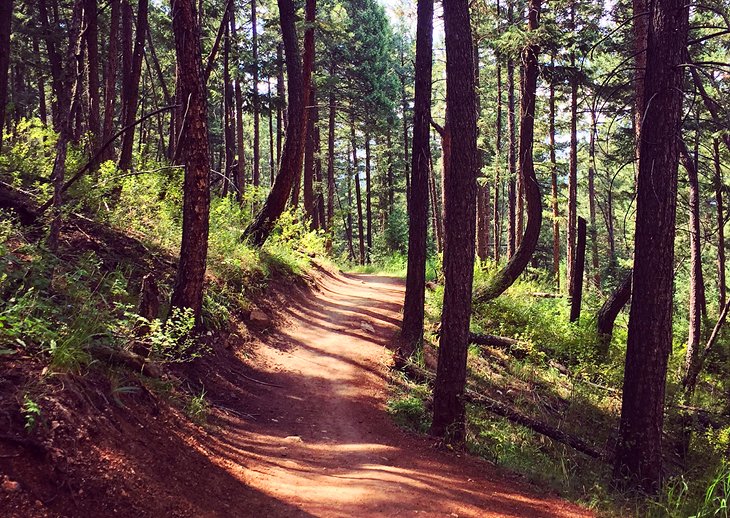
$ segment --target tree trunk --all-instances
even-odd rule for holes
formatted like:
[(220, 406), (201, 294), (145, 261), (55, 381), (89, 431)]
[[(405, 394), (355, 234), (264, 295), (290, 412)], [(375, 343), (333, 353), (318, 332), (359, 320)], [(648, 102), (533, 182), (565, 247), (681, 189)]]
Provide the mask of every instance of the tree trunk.
[(597, 347), (600, 358), (604, 361), (608, 358), (610, 344), (616, 318), (622, 309), (628, 302), (631, 296), (632, 280), (632, 274), (628, 274), (624, 279), (619, 286), (599, 309), (596, 316), (597, 327), (598, 347)]
[(202, 59), (200, 45), (200, 29), (193, 0), (171, 0), (173, 30), (175, 39), (176, 55), (178, 70), (178, 98), (185, 101), (177, 109), (185, 120), (180, 136), (181, 158), (186, 167), (183, 190), (183, 229), (179, 262), (171, 302), (172, 307), (192, 309), (197, 326), (201, 323), (204, 280), (208, 243), (210, 197), (209, 178), (210, 159), (209, 155), (206, 92), (202, 75)]
[[(553, 223), (552, 227), (553, 241), (553, 272), (557, 288), (560, 289), (560, 232), (558, 196), (558, 179), (556, 157), (556, 147), (555, 110), (556, 108), (554, 79), (551, 79), (549, 89), (549, 137), (550, 153), (551, 175), (551, 198)], [(551, 68), (554, 68), (554, 57), (551, 56)]]
[[(477, 200), (476, 247), (477, 254), (481, 261), (485, 261), (490, 256), (489, 251), (490, 231), (489, 222), (490, 210), (489, 206), (490, 196), (490, 185), (486, 178), (481, 178), (482, 167), (484, 162), (482, 149), (478, 149), (478, 172), (479, 178), (477, 186)], [(473, 58), (475, 66), (474, 71), (475, 81), (476, 103), (477, 116), (480, 117), (481, 111), (481, 98), (479, 94), (480, 80), (479, 76), (480, 72), (480, 65), (479, 46), (475, 36), (473, 34), (474, 43), (473, 50), (474, 56)]]
[[(56, 154), (51, 179), (53, 183), (53, 214), (47, 243), (50, 250), (55, 253), (58, 249), (62, 220), (62, 212), (63, 196), (66, 168), (67, 146), (72, 137), (75, 117), (79, 102), (79, 89), (82, 71), (82, 49), (81, 32), (82, 0), (75, 0), (73, 5), (69, 30), (69, 42), (63, 76), (59, 76), (58, 80), (60, 85), (67, 85), (67, 89), (62, 87), (63, 94), (57, 98), (58, 121), (60, 129), (56, 146)], [(44, 0), (40, 4), (45, 4)]]
[(358, 234), (359, 252), (359, 265), (365, 265), (365, 242), (362, 204), (360, 178), (357, 154), (356, 126), (354, 113), (351, 112), (351, 139), (353, 166), (353, 172), (355, 188), (355, 193), (357, 213)]
[[(237, 198), (240, 204), (245, 188), (245, 159), (244, 136), (243, 111), (243, 96), (240, 76), (236, 74), (234, 87), (235, 103), (236, 129), (236, 154), (237, 158), (234, 182), (237, 194)], [(230, 28), (234, 43), (238, 49), (238, 39), (235, 16), (230, 16)], [(235, 54), (236, 69), (238, 69), (240, 59), (238, 53)], [(235, 13), (235, 5), (233, 8)]]
[[(508, 174), (507, 181), (508, 189), (507, 201), (508, 205), (507, 244), (507, 257), (509, 261), (514, 256), (516, 248), (516, 147), (515, 130), (515, 107), (514, 84), (514, 62), (510, 58), (507, 63), (508, 103)], [(512, 12), (511, 2), (508, 12)]]
[[(503, 269), (496, 273), (490, 284), (476, 294), (476, 299), (481, 302), (494, 299), (511, 286), (527, 266), (536, 248), (539, 238), (542, 220), (542, 205), (540, 187), (535, 172), (533, 158), (534, 126), (536, 95), (538, 71), (538, 55), (540, 50), (536, 43), (524, 48), (521, 59), (524, 64), (524, 72), (521, 77), (519, 162), (519, 173), (522, 177), (527, 205), (527, 223), (522, 241)], [(541, 0), (531, 0), (529, 4), (528, 19), (529, 32), (537, 31), (541, 4)]]
[(60, 119), (61, 113), (70, 106), (69, 89), (64, 81), (64, 69), (61, 57), (56, 47), (56, 42), (49, 22), (47, 4), (46, 0), (39, 0), (38, 3), (39, 16), (44, 35), (45, 43), (50, 67), (52, 88), (55, 95), (55, 99), (52, 105), (52, 118), (54, 130), (60, 134), (63, 125)]
[[(234, 179), (235, 175), (234, 170), (234, 166), (236, 147), (234, 126), (235, 122), (234, 97), (233, 88), (230, 72), (231, 38), (230, 24), (226, 23), (224, 34), (224, 50), (223, 63), (224, 67), (223, 80), (224, 83), (223, 88), (224, 97), (223, 108), (224, 112), (223, 123), (225, 162), (223, 193), (224, 197), (228, 194), (229, 190), (233, 191), (237, 197), (241, 195), (237, 191)], [(233, 2), (226, 3), (226, 7), (229, 10), (227, 18), (232, 18)]]
[[(334, 87), (330, 87), (329, 96), (328, 137), (327, 185), (327, 218), (329, 234), (328, 241), (328, 249), (331, 245), (331, 235), (333, 231), (334, 221), (334, 201), (336, 193), (335, 190), (335, 175), (334, 168), (336, 109)], [(330, 76), (334, 76), (334, 60), (330, 65)]]
[(280, 168), (281, 162), (281, 157), (283, 137), (285, 100), (284, 68), (283, 49), (283, 44), (280, 43), (277, 47), (277, 134), (276, 138), (277, 156), (277, 164)]
[(370, 135), (366, 132), (365, 139), (365, 173), (366, 219), (365, 223), (366, 227), (366, 263), (371, 263), (372, 238), (372, 204), (371, 181), (371, 163), (370, 140)]
[(719, 144), (719, 140), (714, 137), (713, 142), (714, 175), (713, 180), (715, 193), (716, 209), (716, 222), (718, 230), (717, 243), (717, 264), (718, 278), (719, 308), (724, 307), (727, 299), (726, 292), (726, 267), (725, 248), (724, 227), (725, 223), (724, 216), (723, 183)]
[[(106, 58), (105, 84), (104, 91), (104, 117), (102, 137), (102, 141), (106, 142), (110, 139), (114, 132), (115, 110), (117, 93), (116, 88), (118, 64), (119, 62), (119, 49), (118, 45), (119, 35), (120, 13), (121, 7), (120, 0), (110, 0), (111, 8), (109, 27), (109, 37), (108, 50)], [(112, 146), (109, 146), (102, 156), (101, 161), (113, 160), (114, 156), (114, 150)]]
[[(123, 101), (123, 126), (127, 126), (133, 123), (136, 118), (139, 96), (139, 85), (141, 77), (142, 62), (144, 56), (145, 36), (148, 25), (148, 0), (139, 0), (137, 16), (134, 49), (129, 73), (125, 79), (126, 83), (126, 95)], [(125, 132), (122, 138), (119, 166), (120, 170), (129, 170), (131, 165), (134, 137), (134, 131), (132, 127), (129, 131)]]
[(466, 438), (464, 398), (473, 274), (476, 212), (477, 144), (477, 121), (473, 53), (468, 3), (464, 1), (443, 3), (443, 11), (446, 53), (448, 130), (451, 134), (451, 155), (445, 181), (445, 246), (443, 259), (445, 284), (437, 374), (434, 391), (432, 433), (460, 444)]
[[(567, 242), (566, 247), (566, 263), (568, 295), (573, 295), (575, 288), (573, 282), (574, 276), (572, 270), (575, 258), (577, 215), (577, 159), (577, 124), (578, 86), (575, 53), (571, 53), (570, 60), (571, 71), (570, 86), (571, 90), (570, 97), (570, 141), (568, 187), (568, 213), (566, 227)], [(571, 28), (575, 29), (575, 14), (576, 4), (572, 1), (570, 14)]]
[[(401, 341), (396, 361), (401, 361), (410, 357), (422, 341), (423, 335), (428, 206), (430, 178), (430, 129), (431, 107), (432, 54), (433, 18), (433, 0), (419, 0), (416, 42), (415, 86), (412, 165), (412, 183), (409, 216), (408, 262)], [(434, 203), (434, 211), (438, 210)]]
[(591, 129), (589, 145), (588, 189), (589, 193), (589, 207), (590, 227), (592, 279), (596, 288), (600, 290), (601, 284), (601, 276), (599, 259), (597, 229), (596, 224), (596, 203), (595, 180), (595, 146), (596, 124), (596, 113), (592, 110), (591, 117)]
[(637, 160), (639, 158), (640, 140), (640, 135), (644, 113), (644, 86), (646, 70), (648, 36), (651, 17), (649, 0), (632, 0), (634, 44), (633, 43), (635, 69), (634, 74), (634, 87), (635, 101), (634, 122), (635, 142), (636, 148), (635, 152)]
[(662, 478), (662, 436), (666, 374), (668, 358), (672, 345), (672, 310), (678, 155), (678, 136), (681, 122), (683, 58), (688, 29), (688, 5), (678, 0), (657, 0), (652, 7), (647, 53), (647, 63), (644, 87), (644, 104), (651, 98), (651, 106), (647, 106), (644, 114), (640, 142), (633, 289), (628, 335), (621, 417), (614, 469), (616, 479), (628, 479), (631, 485), (652, 493), (660, 487)]
[(92, 153), (95, 153), (101, 144), (100, 96), (99, 64), (98, 27), (98, 15), (97, 0), (85, 0), (84, 6), (86, 51), (87, 61), (87, 71), (88, 129), (91, 133), (91, 145)]
[(579, 216), (577, 231), (577, 246), (574, 258), (575, 262), (573, 266), (572, 271), (574, 277), (572, 281), (574, 287), (574, 291), (572, 296), (570, 316), (570, 321), (575, 322), (579, 320), (580, 316), (582, 299), (583, 285), (583, 277), (585, 266), (586, 234), (586, 220)]
[(269, 185), (272, 186), (275, 180), (276, 168), (276, 160), (274, 148), (274, 126), (273, 122), (274, 116), (274, 105), (270, 79), (267, 79), (268, 101), (269, 105), (268, 116), (269, 164)]
[(306, 118), (305, 101), (308, 97), (313, 64), (314, 36), (315, 0), (307, 0), (305, 9), (307, 25), (304, 41), (304, 58), (302, 63), (297, 42), (295, 5), (292, 0), (278, 0), (281, 29), (286, 51), (287, 71), (289, 87), (288, 117), (290, 122), (287, 127), (281, 162), (275, 182), (264, 205), (254, 220), (244, 232), (244, 237), (250, 240), (256, 246), (262, 246), (268, 237), (276, 221), (285, 209), (293, 184), (302, 165), (306, 132)]
[(688, 330), (688, 340), (685, 358), (685, 373), (691, 372), (699, 359), (702, 319), (703, 279), (701, 249), (700, 197), (697, 164), (690, 155), (685, 143), (681, 140), (679, 144), (680, 160), (687, 172), (689, 191), (689, 221), (690, 255), (689, 301)]
[[(406, 95), (405, 78), (400, 74), (401, 96), (402, 118), (403, 150), (404, 156), (404, 167), (406, 186), (406, 208), (408, 208), (410, 200), (411, 178), (411, 170), (410, 172), (411, 161), (409, 155), (409, 140), (407, 119), (408, 107), (408, 101)], [(405, 59), (403, 50), (401, 47), (400, 52), (401, 67), (406, 67)]]
[[(252, 49), (252, 89), (253, 95), (252, 99), (253, 119), (252, 181), (254, 187), (258, 187), (260, 183), (260, 100), (258, 91), (259, 75), (258, 50), (257, 6), (257, 0), (251, 0), (251, 13), (252, 35), (251, 41)], [(303, 99), (305, 103), (309, 98), (308, 96)]]
[(308, 118), (305, 149), (304, 165), (303, 188), (305, 215), (314, 226), (315, 215), (314, 210), (314, 178), (315, 156), (314, 128), (316, 113), (314, 89), (311, 87), (308, 105)]
[[(502, 65), (500, 60), (501, 56), (496, 56), (497, 101), (496, 124), (496, 165), (494, 183), (493, 222), (493, 255), (495, 263), (499, 263), (501, 256), (501, 233), (502, 235), (500, 204), (501, 182), (502, 146), (502, 131), (503, 127), (502, 112)], [(497, 16), (499, 19), (499, 2), (497, 2)]]
[(434, 232), (436, 240), (437, 252), (440, 253), (443, 251), (443, 224), (441, 204), (439, 202), (439, 197), (435, 175), (433, 164), (432, 156), (429, 156), (429, 179), (431, 195), (431, 206), (433, 221)]
[(8, 79), (8, 73), (10, 61), (10, 40), (13, 6), (13, 0), (5, 0), (0, 7), (0, 48), (6, 49), (0, 55), (0, 152), (2, 149), (2, 137), (5, 120), (5, 112), (7, 103)]

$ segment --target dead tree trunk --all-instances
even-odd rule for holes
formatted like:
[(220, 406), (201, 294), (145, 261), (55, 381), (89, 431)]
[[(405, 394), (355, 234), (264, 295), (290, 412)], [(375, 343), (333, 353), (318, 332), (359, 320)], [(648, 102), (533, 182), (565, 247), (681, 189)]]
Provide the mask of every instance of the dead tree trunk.
[(572, 283), (574, 287), (571, 304), (570, 321), (574, 322), (578, 321), (580, 317), (582, 298), (584, 269), (585, 269), (586, 233), (586, 222), (584, 218), (578, 216), (577, 238), (577, 242), (574, 259), (574, 264), (571, 270), (573, 276)]

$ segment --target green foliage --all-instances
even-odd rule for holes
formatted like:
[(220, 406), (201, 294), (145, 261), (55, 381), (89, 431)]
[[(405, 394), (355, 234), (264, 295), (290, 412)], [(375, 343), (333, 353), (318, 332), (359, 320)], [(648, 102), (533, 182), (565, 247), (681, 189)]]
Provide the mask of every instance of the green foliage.
[(151, 356), (162, 362), (175, 363), (188, 362), (200, 357), (206, 352), (206, 348), (199, 344), (195, 339), (193, 332), (195, 321), (192, 309), (188, 308), (173, 308), (169, 317), (164, 321), (157, 319), (150, 322), (146, 322), (149, 326), (149, 333), (144, 337), (144, 341), (149, 344)]
[(206, 392), (203, 388), (200, 393), (191, 397), (187, 402), (185, 406), (185, 412), (191, 420), (198, 424), (204, 424), (206, 421), (209, 409), (209, 405), (206, 396)]
[(398, 426), (421, 433), (426, 433), (430, 427), (431, 421), (431, 417), (429, 412), (426, 407), (426, 402), (430, 396), (430, 390), (428, 386), (419, 384), (409, 383), (404, 381), (404, 383), (387, 402), (387, 409), (390, 414)]
[(32, 431), (40, 418), (42, 412), (39, 404), (26, 393), (23, 397), (23, 401), (21, 409), (21, 413), (23, 414), (25, 422), (25, 429), (28, 431)]
[[(590, 372), (591, 366), (596, 364), (597, 344), (593, 314), (596, 309), (585, 303), (580, 321), (576, 323), (570, 323), (568, 317), (571, 308), (566, 298), (545, 298), (532, 296), (531, 293), (551, 291), (550, 284), (522, 277), (506, 293), (493, 300), (475, 307), (472, 326), (475, 331), (511, 337), (526, 342), (537, 355), (535, 359), (550, 358)], [(492, 269), (475, 269), (475, 286), (488, 283)], [(607, 373), (602, 366), (601, 370), (605, 375), (617, 373)]]

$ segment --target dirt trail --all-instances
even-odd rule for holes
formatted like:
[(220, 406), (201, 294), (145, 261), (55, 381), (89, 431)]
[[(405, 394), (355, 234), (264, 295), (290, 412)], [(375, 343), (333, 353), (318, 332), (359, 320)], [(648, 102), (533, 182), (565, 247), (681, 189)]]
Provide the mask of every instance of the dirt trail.
[[(246, 400), (227, 403), (235, 413), (224, 419), (205, 447), (211, 461), (263, 497), (249, 501), (250, 516), (368, 517), (373, 516), (512, 516), (516, 517), (589, 516), (593, 514), (515, 480), (511, 480), (487, 463), (431, 447), (434, 441), (398, 430), (386, 413), (388, 346), (397, 327), (403, 295), (402, 281), (386, 277), (329, 275), (320, 280), (320, 289), (311, 296), (294, 295), (284, 309), (289, 324), (269, 334), (249, 364), (256, 365), (257, 371), (248, 370), (237, 388), (248, 393)], [(225, 377), (231, 384), (234, 372)]]

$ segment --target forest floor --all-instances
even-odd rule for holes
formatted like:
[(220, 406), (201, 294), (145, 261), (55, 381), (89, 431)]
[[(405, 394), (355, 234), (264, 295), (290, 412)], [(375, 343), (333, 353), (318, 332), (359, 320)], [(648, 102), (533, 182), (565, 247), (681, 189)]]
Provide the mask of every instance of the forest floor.
[[(190, 390), (196, 393), (203, 387), (209, 410), (205, 424), (194, 424), (172, 405), (166, 405), (148, 390), (87, 417), (62, 396), (55, 400), (61, 414), (71, 412), (65, 425), (53, 420), (48, 423), (47, 438), (41, 443), (0, 441), (0, 513), (4, 516), (50, 516), (283, 517), (306, 516), (333, 517), (402, 516), (517, 517), (592, 516), (591, 512), (569, 503), (482, 460), (441, 447), (432, 439), (399, 429), (386, 412), (389, 381), (390, 346), (397, 328), (403, 295), (403, 281), (391, 277), (338, 274), (318, 268), (309, 279), (309, 285), (273, 280), (268, 300), (258, 305), (273, 319), (252, 332), (233, 334), (208, 357), (184, 368)], [(13, 363), (7, 375), (12, 379)]]

